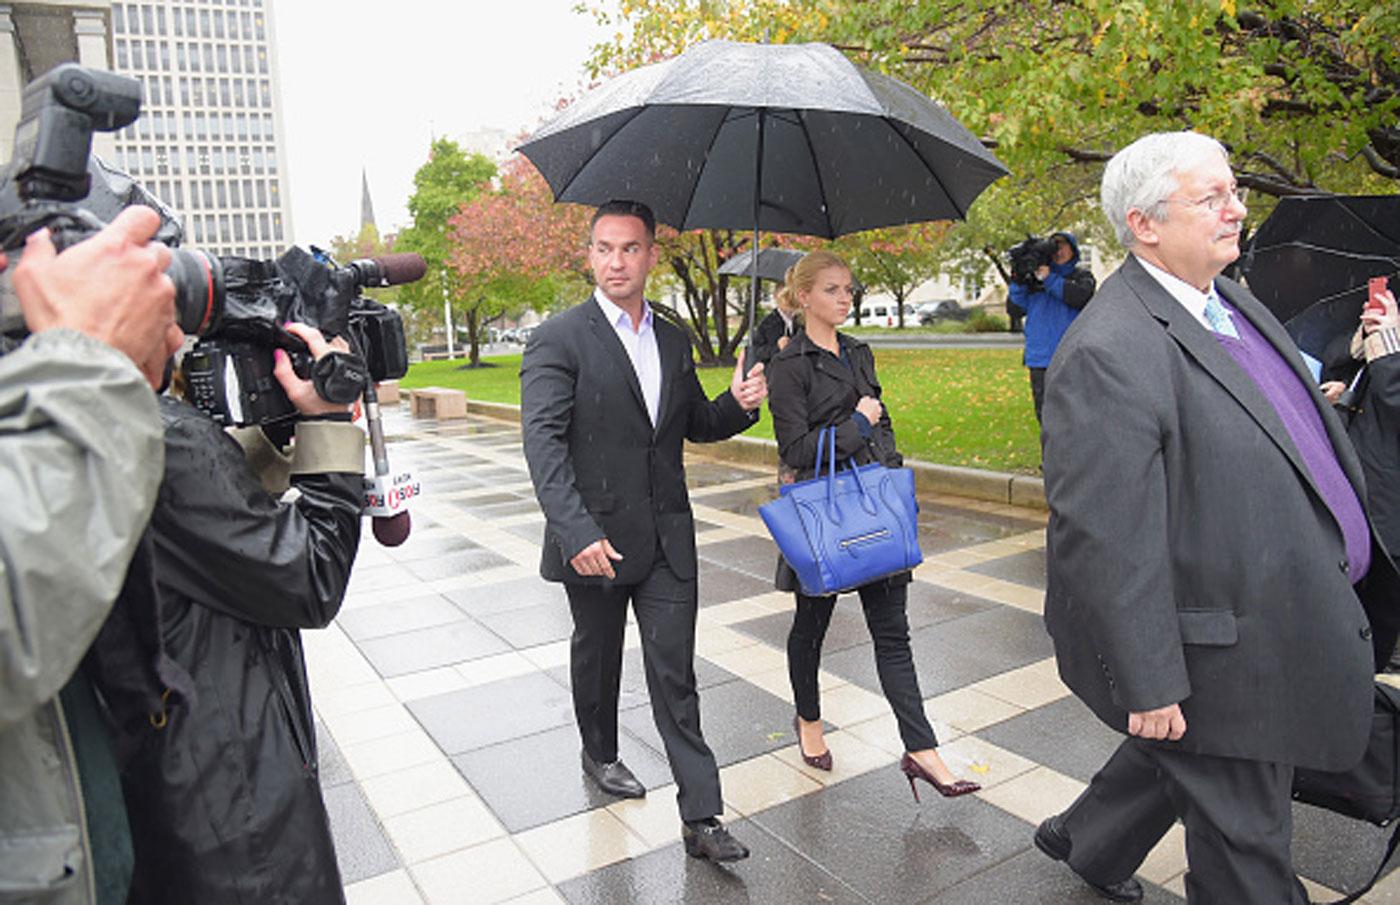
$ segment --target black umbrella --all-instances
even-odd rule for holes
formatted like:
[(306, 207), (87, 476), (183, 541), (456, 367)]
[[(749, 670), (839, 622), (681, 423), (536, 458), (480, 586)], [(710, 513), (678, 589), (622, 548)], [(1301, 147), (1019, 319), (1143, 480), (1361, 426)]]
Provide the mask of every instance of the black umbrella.
[[(628, 72), (593, 90), (533, 135), (520, 149), (545, 177), (557, 200), (597, 205), (616, 198), (645, 202), (664, 223), (679, 229), (753, 227), (755, 248), (760, 230), (833, 237), (876, 227), (964, 217), (970, 204), (991, 182), (1007, 173), (1005, 167), (941, 106), (902, 82), (862, 69), (827, 44), (774, 45), (711, 41), (693, 46), (676, 58)], [(748, 314), (752, 325), (759, 275), (755, 270)]]
[[(805, 256), (804, 252), (790, 249), (773, 247), (761, 249), (758, 256), (757, 273), (759, 278), (782, 283), (785, 279), (787, 271)], [(733, 256), (719, 268), (719, 274), (732, 275), (751, 274), (753, 253), (750, 249)]]
[[(757, 272), (758, 278), (778, 282), (783, 282), (789, 269), (805, 256), (805, 252), (784, 248), (771, 247), (760, 249)], [(718, 273), (726, 275), (739, 275), (752, 274), (752, 253), (751, 248), (733, 256), (720, 267)], [(864, 290), (858, 279), (852, 276), (853, 288), (857, 294)]]
[[(1374, 276), (1394, 276), (1400, 272), (1400, 195), (1380, 196), (1304, 196), (1284, 198), (1254, 236), (1242, 265), (1250, 289), (1286, 326), (1300, 348), (1326, 364), (1344, 344), (1337, 337), (1354, 333), (1367, 295), (1367, 280)], [(1392, 290), (1400, 287), (1392, 278)]]

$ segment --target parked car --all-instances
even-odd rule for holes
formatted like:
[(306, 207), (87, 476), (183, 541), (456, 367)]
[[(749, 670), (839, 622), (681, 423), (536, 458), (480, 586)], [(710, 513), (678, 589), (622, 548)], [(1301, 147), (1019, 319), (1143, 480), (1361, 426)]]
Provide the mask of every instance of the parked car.
[[(891, 303), (877, 302), (872, 304), (868, 303), (862, 308), (860, 325), (887, 328), (897, 327), (899, 323), (897, 305)], [(904, 308), (905, 324), (911, 326), (917, 323), (917, 313), (912, 305), (905, 304)], [(854, 308), (842, 325), (848, 327), (856, 325), (855, 312)]]
[(947, 320), (966, 321), (970, 312), (955, 301), (950, 299), (944, 299), (919, 305), (917, 309), (920, 325), (928, 325)]

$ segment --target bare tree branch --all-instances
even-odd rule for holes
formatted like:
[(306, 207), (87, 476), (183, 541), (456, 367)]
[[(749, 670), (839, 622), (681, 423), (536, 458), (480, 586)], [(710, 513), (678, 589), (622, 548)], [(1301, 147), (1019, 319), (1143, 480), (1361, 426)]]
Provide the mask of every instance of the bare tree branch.
[(1281, 178), (1289, 184), (1302, 187), (1308, 185), (1297, 177), (1296, 173), (1276, 158), (1262, 151), (1253, 151), (1244, 156), (1248, 159), (1257, 160), (1275, 172)]
[(1379, 175), (1391, 179), (1400, 179), (1400, 166), (1396, 166), (1389, 163), (1380, 155), (1372, 145), (1368, 145), (1363, 148), (1361, 153), (1372, 170)]

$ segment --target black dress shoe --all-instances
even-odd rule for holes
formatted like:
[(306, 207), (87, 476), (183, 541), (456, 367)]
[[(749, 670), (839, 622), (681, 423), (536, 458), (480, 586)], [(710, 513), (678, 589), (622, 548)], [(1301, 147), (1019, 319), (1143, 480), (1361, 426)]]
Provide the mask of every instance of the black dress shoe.
[(645, 788), (619, 759), (610, 763), (602, 764), (592, 758), (585, 750), (580, 756), (583, 770), (603, 791), (616, 796), (627, 798), (643, 798), (647, 795)]
[[(1073, 844), (1064, 828), (1062, 818), (1057, 815), (1048, 818), (1039, 825), (1034, 836), (1035, 846), (1055, 861), (1067, 861)], [(1076, 875), (1102, 897), (1113, 901), (1124, 902), (1138, 902), (1143, 898), (1144, 892), (1140, 882), (1134, 877), (1108, 884), (1099, 884), (1084, 877), (1075, 871)]]
[(706, 820), (683, 823), (682, 835), (686, 852), (689, 856), (719, 862), (734, 862), (749, 858), (750, 850), (733, 837), (725, 827), (716, 819), (710, 818)]

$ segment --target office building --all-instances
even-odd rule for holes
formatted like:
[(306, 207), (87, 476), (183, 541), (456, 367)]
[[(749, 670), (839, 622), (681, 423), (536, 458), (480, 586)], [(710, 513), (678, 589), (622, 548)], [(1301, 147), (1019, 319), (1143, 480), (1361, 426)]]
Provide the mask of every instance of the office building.
[[(12, 155), (14, 130), (19, 118), (22, 89), (30, 81), (61, 63), (76, 62), (94, 69), (110, 69), (108, 26), (110, 3), (105, 0), (34, 0), (30, 2), (0, 3), (0, 160), (8, 161)], [(114, 147), (111, 135), (94, 136), (94, 150), (110, 158)]]
[(288, 206), (287, 177), (271, 0), (155, 0), (151, 2), (111, 3), (113, 69), (142, 81), (145, 99), (142, 118), (116, 135), (114, 161), (182, 215), (187, 244), (220, 253), (265, 259), (279, 255), (293, 240)]

